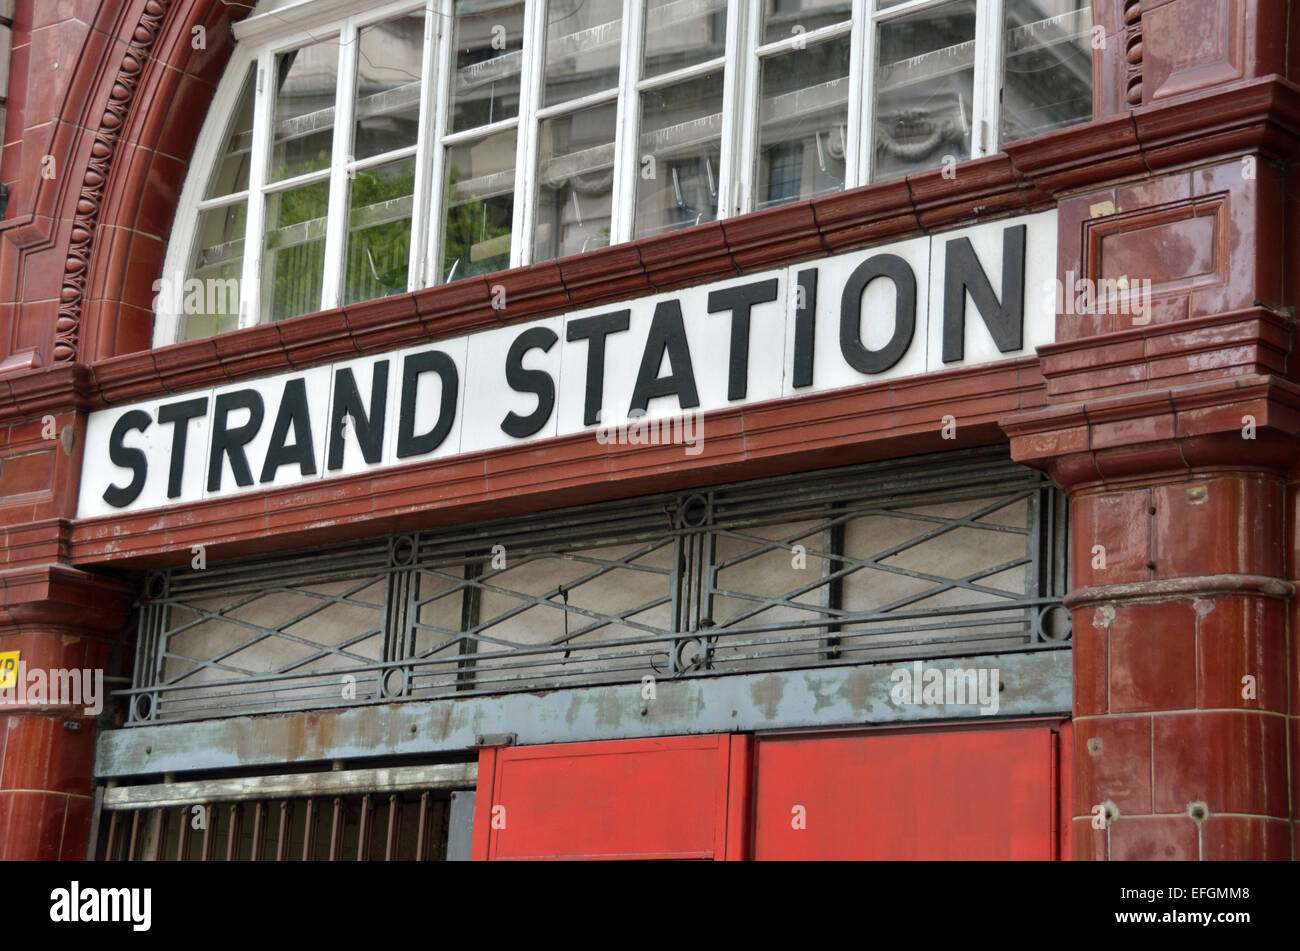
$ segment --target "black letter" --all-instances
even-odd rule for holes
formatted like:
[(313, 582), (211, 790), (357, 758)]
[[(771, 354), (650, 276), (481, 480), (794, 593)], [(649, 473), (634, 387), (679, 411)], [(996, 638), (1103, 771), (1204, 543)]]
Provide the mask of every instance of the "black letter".
[(961, 360), (964, 355), (964, 331), (965, 297), (968, 291), (1000, 352), (1005, 353), (1021, 349), (1024, 312), (1024, 274), (1027, 226), (1020, 225), (1006, 228), (1003, 235), (1002, 281), (1002, 303), (998, 300), (969, 240), (965, 238), (948, 240), (946, 248), (943, 348), (944, 363)]
[[(915, 276), (905, 260), (893, 254), (877, 254), (867, 259), (852, 272), (843, 291), (840, 327), (840, 343), (842, 354), (850, 366), (859, 372), (871, 374), (883, 372), (896, 364), (908, 349), (914, 333), (916, 287)], [(869, 282), (878, 277), (888, 277), (896, 286), (896, 296), (894, 333), (887, 345), (879, 351), (868, 350), (862, 343), (860, 335), (861, 299)]]
[(566, 335), (569, 342), (584, 339), (588, 340), (585, 396), (584, 403), (584, 425), (593, 425), (599, 422), (599, 416), (602, 409), (606, 338), (609, 334), (629, 330), (630, 310), (625, 310), (574, 320), (568, 324)]
[(335, 375), (333, 404), (331, 412), (327, 469), (336, 470), (343, 467), (344, 452), (343, 423), (345, 415), (353, 419), (352, 427), (365, 462), (373, 465), (381, 460), (386, 409), (388, 360), (375, 362), (373, 369), (369, 412), (364, 408), (353, 372), (348, 368), (341, 368)]
[(796, 309), (796, 318), (794, 338), (793, 377), (792, 385), (797, 388), (811, 385), (813, 381), (816, 303), (817, 299), (818, 272), (816, 268), (800, 271), (798, 275), (801, 303)]
[(527, 416), (521, 416), (512, 411), (502, 420), (501, 429), (509, 436), (521, 438), (533, 435), (541, 429), (549, 418), (554, 407), (555, 392), (554, 381), (546, 371), (525, 369), (522, 365), (522, 358), (529, 349), (538, 348), (547, 353), (559, 337), (547, 327), (534, 327), (523, 332), (512, 343), (506, 359), (506, 380), (511, 388), (520, 393), (535, 393), (538, 398), (537, 408)]
[(183, 471), (189, 424), (191, 419), (202, 416), (206, 412), (208, 404), (207, 396), (161, 406), (158, 414), (159, 424), (173, 424), (173, 435), (167, 494), (168, 498), (176, 498), (182, 493)]
[[(454, 425), (458, 394), (458, 372), (453, 358), (440, 351), (432, 350), (407, 356), (404, 361), (396, 454), (399, 459), (432, 452), (445, 440)], [(434, 428), (430, 432), (414, 436), (416, 401), (419, 377), (426, 372), (438, 373), (441, 381), (441, 393), (439, 414)]]
[[(669, 299), (657, 305), (632, 396), (629, 412), (639, 410), (645, 413), (650, 399), (673, 395), (678, 395), (680, 409), (693, 408), (700, 405), (693, 372), (693, 366), (686, 338), (680, 305), (676, 299)], [(671, 370), (670, 375), (661, 379), (657, 376), (665, 351), (668, 353)]]
[(132, 481), (125, 487), (110, 485), (103, 494), (104, 500), (114, 507), (125, 507), (137, 499), (145, 485), (148, 461), (143, 450), (124, 447), (123, 440), (128, 431), (137, 430), (143, 433), (153, 421), (149, 414), (141, 410), (132, 410), (119, 417), (110, 435), (109, 450), (110, 460), (119, 467), (133, 469)]
[[(280, 466), (297, 463), (303, 476), (314, 475), (316, 471), (314, 456), (314, 444), (310, 423), (310, 416), (303, 378), (295, 378), (286, 382), (268, 446), (260, 481), (264, 483), (273, 481)], [(292, 448), (285, 446), (285, 438), (291, 425), (294, 432), (294, 443)]]
[[(220, 490), (224, 475), (223, 458), (228, 455), (237, 485), (242, 486), (252, 485), (253, 480), (243, 448), (254, 438), (263, 420), (264, 406), (261, 395), (256, 390), (244, 389), (222, 394), (216, 397), (214, 408), (207, 488), (211, 492)], [(247, 409), (250, 414), (249, 421), (243, 426), (228, 430), (227, 422), (230, 411), (237, 408)]]
[(708, 309), (710, 313), (732, 310), (729, 369), (728, 400), (734, 400), (746, 398), (747, 385), (751, 307), (755, 304), (773, 301), (777, 298), (777, 279), (772, 279), (711, 292), (708, 297)]

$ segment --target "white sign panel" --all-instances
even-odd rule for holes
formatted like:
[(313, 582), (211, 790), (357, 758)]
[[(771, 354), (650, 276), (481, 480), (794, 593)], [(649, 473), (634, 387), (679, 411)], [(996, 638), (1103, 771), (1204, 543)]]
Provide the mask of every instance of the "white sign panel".
[(78, 516), (95, 517), (281, 487), (545, 439), (650, 419), (785, 398), (1027, 355), (1055, 338), (1054, 296), (1040, 292), (1056, 279), (1056, 211), (1047, 212), (894, 243), (759, 273), (325, 366), (97, 411), (88, 420)]

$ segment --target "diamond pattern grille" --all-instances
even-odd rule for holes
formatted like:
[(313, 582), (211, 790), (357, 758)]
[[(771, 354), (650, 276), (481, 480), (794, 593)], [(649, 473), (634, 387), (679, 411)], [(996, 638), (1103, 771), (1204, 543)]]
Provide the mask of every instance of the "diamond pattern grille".
[(993, 450), (926, 457), (560, 511), (448, 531), (410, 534), (351, 548), (155, 573), (146, 579), (129, 722), (151, 722), (518, 690), (876, 661), (1069, 647), (1068, 615), (1059, 604), (1066, 578), (1063, 500), (1042, 477), (1012, 464)]

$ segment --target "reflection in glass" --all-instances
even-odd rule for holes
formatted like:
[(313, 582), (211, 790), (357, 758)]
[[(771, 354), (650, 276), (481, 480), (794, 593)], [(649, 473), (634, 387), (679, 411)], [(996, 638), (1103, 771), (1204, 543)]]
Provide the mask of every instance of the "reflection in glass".
[(524, 3), (485, 4), (480, 0), (457, 0), (453, 33), (455, 72), (451, 95), (451, 131), (461, 131), (516, 117), (518, 113), (524, 13)]
[(277, 181), (330, 166), (338, 59), (338, 40), (333, 39), (279, 55), (276, 59), (275, 116), (273, 129), (270, 180)]
[(417, 144), (423, 50), (424, 14), (419, 11), (394, 20), (365, 27), (358, 31), (356, 100), (353, 158), (362, 159)]
[(534, 259), (542, 261), (609, 245), (610, 225), (617, 104), (613, 102), (543, 121), (540, 128), (539, 191), (534, 240)]
[(763, 17), (762, 44), (772, 43), (849, 20), (852, 12), (852, 0), (761, 0)]
[(213, 198), (244, 190), (248, 185), (255, 93), (254, 79), (256, 70), (254, 65), (250, 70), (242, 87), (227, 137), (224, 151), (214, 170), (204, 198)]
[(757, 193), (757, 206), (761, 208), (841, 190), (845, 182), (845, 153), (847, 140), (850, 39), (846, 36), (820, 44), (762, 60)]
[(546, 106), (615, 88), (619, 79), (622, 0), (552, 0), (547, 7), (546, 62), (542, 105)]
[(246, 202), (242, 202), (202, 212), (198, 217), (195, 248), (188, 277), (201, 283), (188, 282), (181, 288), (171, 288), (174, 297), (163, 306), (181, 314), (179, 340), (191, 340), (236, 329), (238, 325), (246, 220)]
[(1000, 128), (1000, 142), (1009, 142), (1090, 120), (1092, 116), (1091, 10), (1089, 0), (1007, 0), (1004, 45), (1003, 99)]
[(512, 128), (471, 143), (462, 143), (448, 148), (446, 159), (446, 208), (444, 222), (444, 281), (505, 269), (510, 266), (511, 234), (514, 199), (517, 134)]
[(319, 310), (323, 281), (325, 230), (329, 190), (328, 182), (320, 182), (267, 196), (265, 246), (262, 274), (262, 320), (275, 321)]
[(355, 172), (351, 182), (343, 302), (347, 304), (403, 292), (407, 289), (415, 167), (414, 157)]
[(646, 7), (644, 62), (644, 76), (652, 77), (719, 58), (725, 54), (727, 19), (727, 0), (648, 0)]
[(641, 133), (639, 145), (636, 210), (634, 229), (637, 238), (713, 220), (717, 217), (722, 118), (723, 72), (718, 72), (641, 94)]
[(960, 0), (880, 24), (876, 73), (873, 181), (879, 181), (943, 164), (946, 155), (959, 162), (971, 157), (971, 116), (973, 91), (975, 0)]

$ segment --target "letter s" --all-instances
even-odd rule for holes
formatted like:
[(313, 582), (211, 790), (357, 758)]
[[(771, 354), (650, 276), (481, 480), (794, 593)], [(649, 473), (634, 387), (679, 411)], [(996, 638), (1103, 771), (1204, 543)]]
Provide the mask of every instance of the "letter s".
[(115, 424), (109, 440), (109, 457), (113, 464), (133, 471), (133, 477), (125, 487), (110, 485), (102, 496), (107, 503), (117, 508), (122, 508), (134, 502), (142, 492), (147, 475), (148, 461), (142, 450), (125, 446), (123, 441), (128, 431), (135, 430), (143, 432), (154, 422), (149, 414), (141, 410), (132, 410), (122, 415)]

